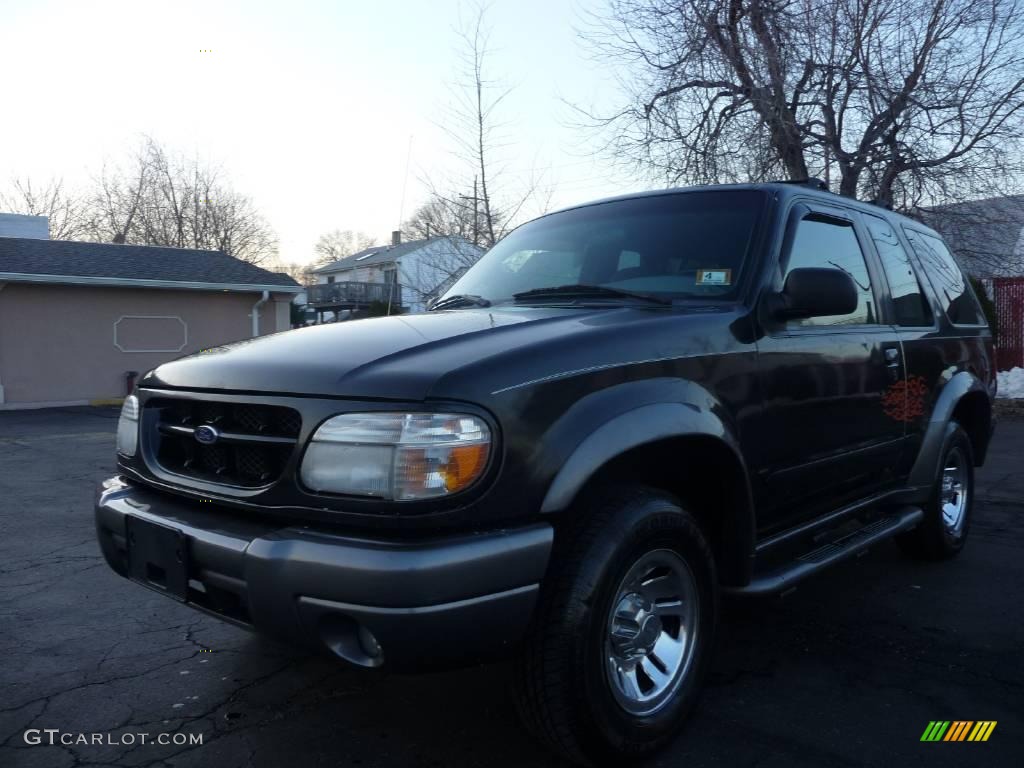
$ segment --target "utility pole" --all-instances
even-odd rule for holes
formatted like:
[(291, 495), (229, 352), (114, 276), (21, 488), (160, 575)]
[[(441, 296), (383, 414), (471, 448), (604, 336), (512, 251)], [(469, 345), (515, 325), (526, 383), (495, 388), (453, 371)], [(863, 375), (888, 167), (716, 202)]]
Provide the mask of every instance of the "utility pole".
[(462, 199), (473, 201), (473, 245), (479, 246), (479, 225), (478, 204), (480, 200), (477, 189), (478, 185), (478, 177), (474, 176), (473, 197), (462, 195), (458, 196)]

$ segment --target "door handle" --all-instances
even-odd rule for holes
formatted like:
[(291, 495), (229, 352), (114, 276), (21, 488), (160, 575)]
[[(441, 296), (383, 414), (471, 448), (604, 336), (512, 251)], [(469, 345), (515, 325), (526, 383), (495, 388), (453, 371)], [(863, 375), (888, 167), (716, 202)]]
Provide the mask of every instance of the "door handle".
[(894, 380), (900, 380), (902, 371), (900, 348), (896, 347), (888, 347), (884, 349), (884, 357), (886, 361), (886, 367), (889, 369), (890, 375)]

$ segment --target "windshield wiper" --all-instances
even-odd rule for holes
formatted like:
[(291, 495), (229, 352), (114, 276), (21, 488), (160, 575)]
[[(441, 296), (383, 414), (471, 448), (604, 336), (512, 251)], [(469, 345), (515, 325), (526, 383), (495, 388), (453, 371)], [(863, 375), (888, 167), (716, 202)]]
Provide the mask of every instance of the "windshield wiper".
[(559, 286), (534, 289), (514, 294), (513, 298), (518, 302), (538, 298), (550, 298), (554, 299), (565, 298), (591, 298), (595, 299), (612, 298), (619, 298), (644, 301), (664, 305), (672, 305), (672, 300), (665, 298), (660, 298), (652, 295), (632, 292), (598, 285), (573, 284)]
[(470, 306), (485, 307), (491, 306), (491, 301), (479, 295), (467, 294), (459, 294), (440, 299), (428, 308), (431, 311), (448, 308), (466, 307)]

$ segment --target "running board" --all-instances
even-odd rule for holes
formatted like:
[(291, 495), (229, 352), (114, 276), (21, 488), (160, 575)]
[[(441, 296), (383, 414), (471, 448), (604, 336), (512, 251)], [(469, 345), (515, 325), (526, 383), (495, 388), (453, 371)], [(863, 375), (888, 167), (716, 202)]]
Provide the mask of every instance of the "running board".
[(762, 574), (755, 573), (751, 583), (742, 587), (725, 588), (731, 594), (760, 596), (784, 592), (793, 588), (797, 582), (834, 564), (864, 552), (872, 545), (915, 527), (923, 517), (923, 511), (918, 507), (909, 506), (900, 508), (861, 528), (822, 545)]

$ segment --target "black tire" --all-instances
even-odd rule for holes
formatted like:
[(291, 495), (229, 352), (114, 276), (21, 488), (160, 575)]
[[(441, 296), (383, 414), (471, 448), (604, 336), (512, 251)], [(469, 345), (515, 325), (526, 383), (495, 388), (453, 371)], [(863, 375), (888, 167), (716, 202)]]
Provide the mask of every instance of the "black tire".
[[(516, 665), (517, 706), (523, 722), (534, 735), (570, 760), (587, 765), (619, 764), (651, 754), (672, 739), (695, 704), (710, 658), (718, 612), (718, 586), (713, 554), (695, 518), (668, 495), (642, 486), (604, 489), (579, 511), (573, 529), (561, 533), (534, 621)], [(653, 560), (667, 557), (683, 581), (686, 573), (677, 566), (683, 562), (691, 577), (685, 594), (695, 595), (696, 612), (687, 619), (658, 618), (655, 631), (671, 633), (674, 619), (677, 634), (685, 623), (692, 623), (692, 650), (679, 665), (674, 685), (667, 685), (657, 710), (647, 714), (631, 714), (615, 697), (622, 697), (622, 676), (616, 694), (608, 657), (613, 602), (628, 585), (624, 582)], [(636, 673), (633, 677), (651, 685), (652, 678)]]
[[(917, 528), (897, 536), (897, 543), (905, 554), (916, 559), (933, 560), (949, 559), (956, 556), (963, 548), (969, 531), (973, 509), (974, 495), (974, 460), (972, 447), (969, 437), (956, 421), (951, 421), (947, 426), (942, 447), (938, 479), (932, 494), (924, 508), (924, 518)], [(964, 480), (960, 492), (963, 498), (963, 508), (954, 525), (944, 515), (944, 493), (946, 468), (955, 464), (962, 467)]]

